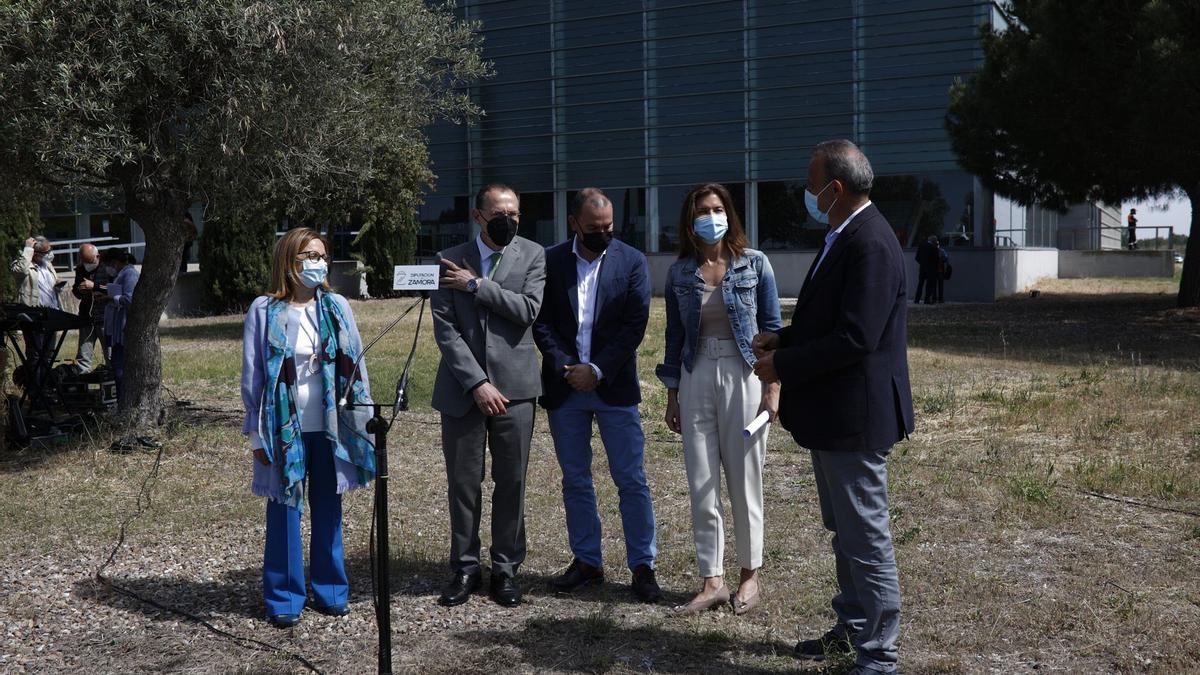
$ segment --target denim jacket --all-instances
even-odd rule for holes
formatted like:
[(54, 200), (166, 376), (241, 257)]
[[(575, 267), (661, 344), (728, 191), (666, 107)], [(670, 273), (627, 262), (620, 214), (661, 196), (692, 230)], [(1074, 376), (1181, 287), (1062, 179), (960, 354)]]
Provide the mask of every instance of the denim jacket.
[[(774, 275), (766, 254), (747, 248), (741, 256), (731, 262), (720, 287), (729, 316), (733, 335), (747, 364), (752, 366), (756, 360), (751, 348), (752, 336), (763, 331), (778, 331), (782, 326), (780, 307)], [(700, 330), (702, 296), (705, 283), (694, 257), (680, 258), (670, 267), (664, 292), (667, 318), (664, 362), (656, 367), (656, 374), (668, 389), (678, 389), (681, 375), (681, 366), (691, 372)]]

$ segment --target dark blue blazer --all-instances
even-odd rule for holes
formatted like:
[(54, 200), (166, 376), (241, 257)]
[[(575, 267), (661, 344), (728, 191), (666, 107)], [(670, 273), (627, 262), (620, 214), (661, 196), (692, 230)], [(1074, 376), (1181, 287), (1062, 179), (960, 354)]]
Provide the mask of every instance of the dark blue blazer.
[(912, 432), (914, 425), (906, 346), (906, 282), (904, 258), (895, 233), (881, 212), (872, 204), (854, 218), (837, 238), (815, 274), (811, 269), (798, 297), (791, 324), (780, 331), (781, 345), (773, 360), (781, 382), (780, 420), (801, 447), (825, 451), (858, 451), (886, 449)]
[[(592, 333), (590, 361), (600, 369), (604, 376), (596, 390), (602, 401), (612, 406), (634, 406), (641, 401), (635, 354), (644, 337), (649, 315), (650, 288), (646, 258), (639, 250), (614, 239), (606, 252), (600, 266)], [(541, 310), (533, 328), (534, 338), (543, 355), (542, 365), (543, 395), (540, 399), (541, 406), (552, 410), (562, 405), (573, 390), (564, 379), (564, 366), (580, 363), (576, 343), (578, 331), (577, 312), (578, 300), (576, 258), (572, 250), (574, 238), (546, 249), (546, 280)]]

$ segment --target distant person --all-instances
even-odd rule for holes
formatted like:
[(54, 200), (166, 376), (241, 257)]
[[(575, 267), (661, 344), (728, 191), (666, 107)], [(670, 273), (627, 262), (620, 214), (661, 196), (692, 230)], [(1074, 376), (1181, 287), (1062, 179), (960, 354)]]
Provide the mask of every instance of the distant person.
[(540, 401), (547, 413), (555, 451), (562, 473), (562, 490), (569, 542), (574, 558), (563, 574), (550, 581), (556, 592), (566, 593), (604, 580), (601, 526), (592, 474), (593, 421), (602, 440), (610, 474), (618, 490), (627, 564), (632, 573), (632, 593), (643, 602), (657, 602), (662, 595), (654, 571), (657, 549), (654, 509), (643, 465), (645, 442), (638, 406), (642, 399), (637, 369), (637, 351), (643, 340), (650, 312), (650, 283), (645, 255), (614, 237), (613, 204), (599, 188), (584, 188), (569, 203), (568, 222), (574, 237), (546, 250), (546, 279), (544, 299), (533, 335), (542, 353), (543, 394)]
[(77, 368), (81, 374), (91, 373), (99, 361), (94, 350), (98, 340), (101, 344), (101, 350), (107, 359), (107, 342), (104, 333), (104, 304), (95, 302), (95, 295), (101, 292), (99, 287), (108, 283), (111, 279), (110, 267), (101, 265), (100, 255), (95, 245), (86, 243), (79, 247), (80, 262), (75, 268), (75, 278), (72, 288), (72, 293), (79, 302), (78, 314), (91, 322), (85, 327), (80, 329), (76, 360)]
[[(742, 430), (763, 411), (773, 420), (779, 412), (779, 384), (763, 384), (753, 373), (754, 356), (749, 344), (756, 333), (781, 329), (780, 308), (773, 271), (766, 255), (750, 248), (728, 189), (718, 183), (695, 186), (683, 199), (679, 223), (679, 258), (669, 267), (666, 288), (666, 331), (664, 361), (655, 371), (668, 390), (666, 422), (671, 431), (681, 434), (689, 489), (695, 551), (702, 584), (690, 601), (675, 608), (677, 614), (693, 614), (730, 603), (738, 616), (758, 606), (763, 594), (760, 571), (763, 563), (764, 517), (763, 475), (768, 427), (747, 439)], [(730, 503), (740, 576), (737, 590), (732, 595), (724, 580), (724, 516), (721, 501), (722, 473)]]
[(1137, 237), (1136, 230), (1138, 222), (1136, 215), (1136, 208), (1131, 208), (1127, 218), (1128, 244), (1128, 250), (1135, 250), (1137, 247)]
[[(52, 263), (54, 257), (50, 241), (41, 235), (26, 239), (21, 255), (11, 263), (11, 270), (17, 283), (17, 303), (31, 307), (45, 307), (53, 309), (62, 309), (58, 293), (61, 286)], [(56, 332), (22, 328), (25, 351), (26, 377), (34, 389), (38, 390), (53, 365)]]
[[(262, 573), (263, 596), (269, 622), (280, 629), (296, 625), (306, 604), (319, 613), (339, 617), (348, 614), (349, 586), (344, 560), (342, 529), (342, 493), (367, 485), (375, 476), (375, 451), (365, 432), (364, 408), (338, 406), (341, 397), (360, 404), (371, 402), (365, 363), (353, 372), (363, 348), (353, 312), (345, 298), (332, 292), (327, 282), (329, 258), (326, 239), (310, 228), (295, 228), (283, 235), (274, 246), (267, 294), (253, 300), (244, 322), (241, 394), (246, 413), (242, 433), (248, 435), (253, 457), (252, 493), (267, 498), (265, 544)], [(314, 600), (307, 602), (301, 516), (306, 495), (311, 510), (309, 572)]]
[(939, 242), (937, 251), (939, 258), (939, 262), (936, 280), (936, 302), (940, 304), (944, 302), (944, 289), (945, 281), (949, 279), (951, 268), (948, 251)]
[(122, 385), (124, 365), (125, 329), (129, 310), (140, 276), (133, 255), (122, 249), (106, 249), (100, 259), (113, 270), (113, 279), (102, 287), (103, 294), (96, 297), (95, 301), (105, 305), (104, 326), (105, 339), (109, 347), (109, 362), (119, 391)]
[(193, 218), (190, 212), (185, 212), (184, 217), (185, 241), (181, 257), (180, 270), (180, 274), (186, 273), (188, 269), (188, 265), (190, 261), (193, 244), (199, 235)]
[(937, 296), (937, 286), (940, 275), (939, 271), (940, 259), (938, 252), (939, 246), (938, 238), (932, 235), (919, 245), (915, 258), (918, 265), (919, 274), (918, 283), (913, 303), (920, 303), (923, 297), (926, 304), (932, 304)]

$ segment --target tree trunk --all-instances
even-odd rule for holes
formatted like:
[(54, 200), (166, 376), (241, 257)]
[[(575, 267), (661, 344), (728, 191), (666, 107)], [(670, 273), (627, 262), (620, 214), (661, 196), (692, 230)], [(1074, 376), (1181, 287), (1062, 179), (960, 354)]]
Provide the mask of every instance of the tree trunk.
[(1178, 307), (1194, 307), (1200, 305), (1200, 183), (1194, 183), (1189, 187), (1185, 189), (1191, 203), (1191, 227), (1185, 253), (1181, 281), (1177, 301)]
[(151, 432), (158, 423), (162, 407), (161, 385), (162, 381), (162, 366), (158, 327), (177, 279), (186, 235), (183, 217), (184, 205), (170, 200), (152, 204), (136, 201), (127, 194), (127, 212), (147, 234), (140, 277), (133, 298), (124, 332), (125, 360), (123, 380), (119, 397), (119, 424), (143, 434)]

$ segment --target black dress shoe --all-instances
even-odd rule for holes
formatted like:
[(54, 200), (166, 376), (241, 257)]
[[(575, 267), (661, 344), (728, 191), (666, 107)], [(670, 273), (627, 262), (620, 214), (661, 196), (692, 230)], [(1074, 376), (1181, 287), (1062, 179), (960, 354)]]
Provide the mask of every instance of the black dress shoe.
[(444, 588), (438, 602), (443, 606), (450, 607), (460, 605), (467, 601), (471, 593), (479, 589), (481, 585), (481, 574), (477, 571), (469, 574), (462, 572), (457, 572)]
[(521, 604), (522, 600), (522, 592), (520, 587), (517, 583), (514, 578), (498, 574), (492, 574), (490, 580), (490, 592), (491, 596), (497, 604), (506, 607), (515, 607)]
[(643, 602), (650, 603), (657, 603), (662, 597), (662, 592), (656, 580), (654, 569), (644, 564), (636, 567), (633, 571), (632, 589), (636, 597)]
[(794, 647), (794, 653), (797, 658), (815, 661), (821, 661), (830, 656), (847, 655), (854, 652), (853, 637), (848, 633), (844, 635), (831, 630), (819, 638), (801, 641)]
[(601, 584), (604, 580), (603, 568), (594, 567), (575, 558), (563, 574), (551, 580), (551, 585), (557, 593), (569, 593), (583, 586)]

